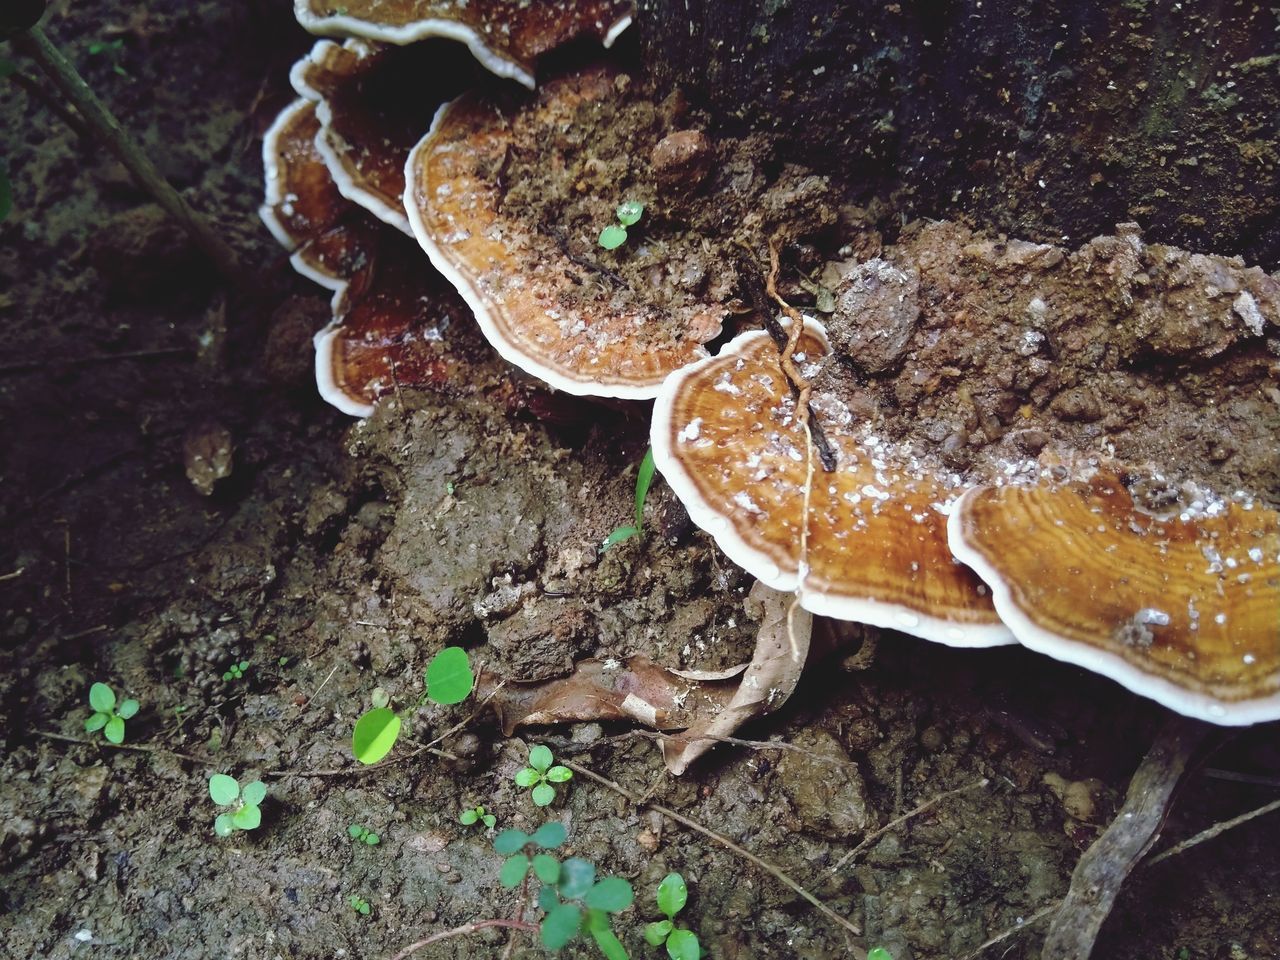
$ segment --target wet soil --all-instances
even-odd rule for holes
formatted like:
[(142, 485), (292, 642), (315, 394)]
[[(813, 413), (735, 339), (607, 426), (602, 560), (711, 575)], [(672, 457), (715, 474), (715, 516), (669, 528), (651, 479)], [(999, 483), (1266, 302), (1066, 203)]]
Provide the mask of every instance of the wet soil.
[[(456, 642), (501, 675), (528, 678), (564, 673), (576, 658), (646, 655), (668, 665), (714, 669), (744, 660), (754, 637), (742, 603), (750, 582), (691, 527), (660, 482), (648, 501), (649, 534), (601, 555), (596, 545), (630, 517), (635, 468), (646, 446), (646, 410), (586, 408), (580, 419), (552, 423), (511, 415), (482, 396), (458, 399), (405, 390), (356, 423), (314, 397), (306, 333), (328, 320), (327, 296), (293, 274), (255, 215), (262, 191), (257, 138), (288, 99), (287, 66), (310, 45), (279, 3), (113, 3), (54, 6), (49, 28), (175, 182), (268, 274), (261, 298), (228, 295), (96, 145), (78, 140), (40, 100), (7, 86), (0, 146), (13, 172), (16, 213), (0, 225), (2, 485), (0, 561), (0, 870), (0, 954), (16, 957), (387, 957), (411, 941), (469, 920), (516, 915), (519, 898), (497, 886), (499, 861), (483, 833), (456, 823), (459, 810), (483, 802), (504, 826), (533, 827), (544, 818), (511, 779), (537, 741), (718, 830), (786, 871), (902, 958), (958, 958), (1062, 896), (1079, 853), (1101, 830), (1165, 714), (1107, 682), (1020, 650), (955, 651), (888, 632), (853, 631), (878, 640), (876, 657), (834, 659), (808, 677), (782, 712), (744, 732), (800, 745), (805, 753), (725, 747), (678, 781), (668, 777), (652, 742), (611, 738), (626, 728), (585, 723), (508, 741), (485, 716), (439, 745), (458, 759), (408, 753), (468, 716), (471, 705), (417, 710), (391, 763), (352, 771), (349, 732), (379, 686), (401, 703), (418, 699), (424, 666), (440, 646)], [(843, 934), (787, 889), (717, 846), (578, 777), (549, 811), (568, 825), (572, 852), (632, 881), (638, 900), (617, 925), (633, 957), (652, 955), (639, 936), (660, 877), (679, 869), (692, 889), (684, 917), (714, 957), (844, 957)], [(1280, 956), (1275, 823), (1263, 818), (1134, 876), (1102, 936), (1098, 954), (1119, 960)], [(1273, 798), (1280, 764), (1272, 726), (1236, 733), (1187, 783), (1163, 831), (1168, 844)], [(206, 783), (213, 771), (269, 783), (260, 829), (217, 840)], [(86, 736), (87, 688), (99, 680), (143, 704), (120, 751)], [(506, 940), (492, 932), (422, 951), (423, 957), (501, 957)], [(831, 869), (873, 831), (941, 792), (965, 788)], [(991, 955), (1035, 957), (1036, 929), (1002, 942)], [(351, 822), (380, 833), (376, 848), (351, 842)], [(123, 37), (119, 52), (89, 53), (91, 43)], [(188, 479), (193, 447), (213, 464)], [(243, 679), (223, 680), (231, 661), (251, 662)], [(353, 894), (372, 903), (367, 918), (347, 904)], [(522, 942), (515, 957), (544, 955)]]

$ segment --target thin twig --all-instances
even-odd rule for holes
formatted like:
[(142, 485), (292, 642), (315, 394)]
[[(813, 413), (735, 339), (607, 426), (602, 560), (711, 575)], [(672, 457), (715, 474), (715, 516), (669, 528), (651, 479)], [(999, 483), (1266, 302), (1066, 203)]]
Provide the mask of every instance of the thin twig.
[[(649, 800), (640, 798), (617, 783), (575, 762), (562, 758), (561, 763), (585, 777), (614, 791), (638, 806), (644, 806), (711, 839), (765, 871), (807, 901), (826, 917), (854, 935), (860, 935), (861, 931), (856, 925), (838, 914), (806, 889), (779, 869), (720, 834), (669, 808)], [(865, 960), (865, 954), (859, 951), (853, 955), (860, 960)]]
[[(709, 734), (700, 734), (698, 739), (738, 746), (757, 751), (776, 750), (804, 755), (813, 762), (835, 766), (857, 766), (853, 760), (814, 754), (812, 750), (784, 741), (761, 741)], [(641, 730), (633, 730), (611, 737), (602, 737), (586, 745), (565, 741), (558, 746), (559, 750), (574, 753), (591, 751), (598, 747), (639, 738), (658, 742), (683, 739), (683, 735), (671, 734), (659, 731)]]
[(160, 754), (174, 757), (203, 766), (209, 767), (214, 765), (211, 761), (164, 748), (124, 744), (114, 744), (107, 741), (93, 741), (45, 731), (36, 731), (35, 735), (42, 738), (87, 746), (105, 748), (116, 750), (149, 754)]
[(484, 929), (495, 928), (505, 928), (519, 931), (536, 933), (539, 929), (538, 925), (532, 922), (503, 919), (493, 919), (470, 923), (433, 935), (408, 946), (392, 957), (391, 960), (402, 960), (423, 947), (452, 938), (469, 935)]
[(1061, 907), (1062, 901), (1060, 900), (1041, 908), (1015, 926), (1007, 929), (989, 939), (969, 953), (965, 954), (960, 960), (974, 960), (989, 948), (1029, 928), (1034, 924), (1056, 912)]
[(0, 575), (0, 582), (11, 580), (19, 577), (25, 572), (25, 567), (20, 567), (9, 573)]
[(1177, 844), (1147, 861), (1145, 866), (1151, 866), (1177, 855), (1203, 842), (1210, 840), (1231, 829), (1258, 817), (1280, 809), (1280, 800), (1276, 800), (1231, 819), (1217, 823), (1203, 831)]
[(195, 211), (165, 178), (86, 83), (72, 64), (57, 48), (38, 24), (10, 39), (13, 44), (36, 63), (102, 142), (125, 166), (144, 189), (176, 220), (181, 224), (226, 278), (236, 283), (244, 283), (249, 277), (235, 253), (213, 230), (207, 221)]
[(97, 633), (105, 631), (110, 628), (106, 625), (100, 625), (73, 633), (64, 635), (60, 638), (64, 641), (73, 641)]
[(335, 663), (332, 669), (321, 684), (307, 700), (308, 704), (312, 702), (324, 688), (335, 673), (340, 664)]
[(880, 828), (867, 835), (859, 844), (845, 854), (829, 871), (833, 873), (839, 870), (847, 861), (866, 849), (883, 836), (914, 818), (924, 813), (943, 800), (953, 796), (973, 789), (986, 787), (989, 783), (988, 778), (981, 778), (973, 783), (938, 794)]
[(1204, 776), (1216, 779), (1280, 789), (1280, 778), (1250, 774), (1215, 768), (1206, 768), (1201, 771)]

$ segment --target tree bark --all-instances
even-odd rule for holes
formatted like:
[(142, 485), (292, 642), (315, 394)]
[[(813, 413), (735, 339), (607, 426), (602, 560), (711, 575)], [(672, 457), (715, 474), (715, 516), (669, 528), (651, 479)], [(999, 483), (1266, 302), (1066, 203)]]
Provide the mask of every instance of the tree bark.
[(1246, 257), (1273, 269), (1280, 261), (1280, 31), (1271, 5), (1223, 0), (1052, 0), (926, 0), (889, 3), (863, 0), (639, 0), (637, 22), (643, 60), (660, 93), (679, 87), (693, 103), (708, 108), (721, 132), (763, 131), (776, 137), (780, 158), (806, 163), (884, 199), (906, 215), (958, 217), (1031, 239), (1075, 243), (1111, 230), (1116, 222), (1138, 220), (1151, 240)]

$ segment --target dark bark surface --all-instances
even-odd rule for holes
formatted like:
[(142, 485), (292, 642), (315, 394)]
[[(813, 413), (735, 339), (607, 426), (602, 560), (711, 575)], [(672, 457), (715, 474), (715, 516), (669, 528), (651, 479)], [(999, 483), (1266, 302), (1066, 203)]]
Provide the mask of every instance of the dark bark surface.
[(680, 88), (694, 102), (710, 108), (722, 130), (753, 128), (778, 135), (780, 157), (813, 165), (914, 215), (966, 217), (984, 227), (1042, 240), (1078, 242), (1135, 219), (1152, 239), (1242, 256), (1273, 269), (1280, 260), (1280, 44), (1276, 10), (1269, 5), (1219, 0), (1025, 3), (1012, 0), (934, 0), (918, 3), (834, 2), (815, 0), (640, 0), (637, 21), (645, 61), (660, 89)]

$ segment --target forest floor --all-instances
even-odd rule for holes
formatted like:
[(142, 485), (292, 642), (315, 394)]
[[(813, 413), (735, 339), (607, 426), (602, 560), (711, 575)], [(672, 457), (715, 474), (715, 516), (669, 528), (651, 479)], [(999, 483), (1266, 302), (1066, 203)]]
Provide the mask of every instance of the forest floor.
[[(16, 957), (389, 957), (411, 942), (470, 921), (518, 916), (521, 896), (498, 886), (500, 860), (483, 828), (460, 825), (460, 811), (481, 803), (505, 826), (533, 830), (544, 816), (512, 781), (535, 742), (709, 827), (782, 870), (903, 960), (958, 960), (1062, 897), (1079, 855), (1105, 827), (1167, 712), (1107, 681), (1014, 647), (968, 652), (875, 630), (875, 657), (848, 656), (808, 675), (784, 709), (743, 732), (803, 749), (722, 745), (678, 780), (666, 774), (657, 745), (619, 725), (588, 722), (506, 736), (474, 702), (417, 710), (392, 761), (364, 769), (350, 761), (351, 727), (380, 687), (401, 704), (417, 700), (430, 656), (453, 643), (504, 678), (564, 675), (579, 659), (645, 656), (672, 666), (710, 670), (745, 660), (755, 635), (742, 603), (752, 581), (688, 524), (659, 480), (648, 514), (660, 531), (600, 554), (598, 544), (630, 516), (635, 470), (648, 442), (645, 410), (594, 408), (558, 424), (513, 416), (486, 400), (403, 391), (362, 422), (340, 414), (314, 395), (309, 334), (328, 319), (328, 295), (294, 274), (259, 220), (261, 134), (291, 95), (287, 68), (311, 44), (281, 2), (54, 3), (48, 29), (174, 183), (268, 276), (268, 291), (253, 299), (229, 293), (99, 145), (81, 138), (41, 101), (10, 82), (2, 89), (0, 151), (12, 172), (15, 210), (0, 227), (0, 525), (0, 770), (0, 954)], [(568, 850), (633, 883), (637, 902), (614, 925), (634, 958), (659, 954), (641, 940), (660, 878), (678, 870), (691, 888), (685, 921), (715, 958), (847, 956), (846, 933), (773, 877), (711, 840), (578, 775), (548, 810), (569, 828)], [(1280, 826), (1264, 817), (1131, 877), (1095, 952), (1111, 960), (1266, 960), (1280, 956)], [(1274, 798), (1280, 755), (1271, 726), (1235, 734), (1185, 782), (1163, 831), (1162, 847)], [(261, 828), (218, 839), (206, 782), (214, 771), (268, 783)], [(234, 443), (232, 473), (206, 498), (185, 477), (184, 442), (222, 427)], [(83, 730), (95, 680), (142, 704), (119, 750)], [(421, 957), (500, 957), (508, 934), (493, 929), (421, 950)], [(1032, 925), (977, 956), (1035, 957), (1043, 928)], [(873, 832), (944, 793), (930, 809), (877, 836)], [(380, 834), (376, 847), (351, 841), (351, 823)], [(462, 722), (434, 753), (407, 754)], [(522, 936), (511, 956), (543, 956), (543, 949)], [(230, 664), (245, 660), (244, 677), (223, 680)]]

